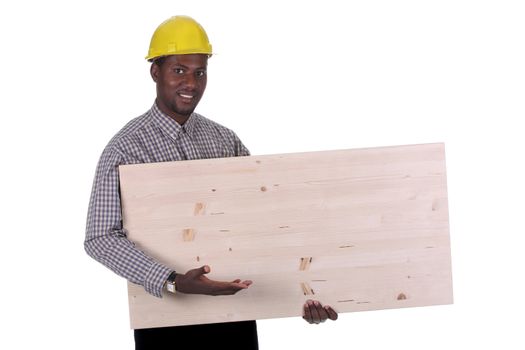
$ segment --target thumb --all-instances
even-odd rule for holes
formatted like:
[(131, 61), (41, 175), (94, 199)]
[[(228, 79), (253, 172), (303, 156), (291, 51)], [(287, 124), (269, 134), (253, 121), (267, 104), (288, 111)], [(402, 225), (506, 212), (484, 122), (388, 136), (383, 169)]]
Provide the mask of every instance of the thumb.
[(188, 277), (193, 278), (198, 278), (198, 277), (208, 273), (210, 272), (210, 268), (208, 265), (204, 265), (203, 267), (197, 268), (191, 270), (187, 273)]

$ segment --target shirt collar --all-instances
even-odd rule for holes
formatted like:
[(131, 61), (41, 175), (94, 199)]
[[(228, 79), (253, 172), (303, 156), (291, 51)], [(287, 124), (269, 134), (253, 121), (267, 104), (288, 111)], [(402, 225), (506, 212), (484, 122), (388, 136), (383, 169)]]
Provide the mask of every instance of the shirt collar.
[(164, 113), (160, 110), (155, 102), (152, 107), (151, 110), (154, 119), (160, 127), (176, 140), (179, 137), (180, 133), (186, 133), (191, 136), (196, 125), (197, 124), (198, 116), (196, 113), (192, 113), (186, 122), (182, 126), (179, 124), (172, 118)]

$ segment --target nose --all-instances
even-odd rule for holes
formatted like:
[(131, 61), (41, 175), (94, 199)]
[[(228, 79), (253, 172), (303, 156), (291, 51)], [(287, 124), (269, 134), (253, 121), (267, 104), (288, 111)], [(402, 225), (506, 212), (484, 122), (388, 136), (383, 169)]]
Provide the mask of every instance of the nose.
[(194, 89), (197, 87), (198, 81), (197, 83), (197, 78), (191, 73), (185, 75), (184, 85), (188, 88), (190, 89)]

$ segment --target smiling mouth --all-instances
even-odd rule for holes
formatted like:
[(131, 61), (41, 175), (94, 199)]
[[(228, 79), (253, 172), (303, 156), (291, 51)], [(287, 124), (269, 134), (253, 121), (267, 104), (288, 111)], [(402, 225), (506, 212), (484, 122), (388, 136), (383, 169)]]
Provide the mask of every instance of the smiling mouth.
[(191, 94), (183, 93), (178, 93), (178, 95), (184, 99), (191, 100), (196, 97), (194, 96), (196, 95)]

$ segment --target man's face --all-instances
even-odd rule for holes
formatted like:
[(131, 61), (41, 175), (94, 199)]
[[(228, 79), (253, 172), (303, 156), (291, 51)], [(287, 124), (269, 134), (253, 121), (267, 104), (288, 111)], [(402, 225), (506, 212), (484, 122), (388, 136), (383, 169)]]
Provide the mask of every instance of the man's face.
[(160, 67), (156, 64), (152, 64), (151, 69), (151, 76), (156, 83), (157, 91), (157, 104), (162, 111), (175, 119), (179, 124), (183, 124), (195, 109), (201, 98), (205, 90), (207, 81), (207, 64), (208, 56), (203, 54), (190, 54), (186, 55), (172, 55), (167, 57)]

